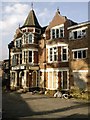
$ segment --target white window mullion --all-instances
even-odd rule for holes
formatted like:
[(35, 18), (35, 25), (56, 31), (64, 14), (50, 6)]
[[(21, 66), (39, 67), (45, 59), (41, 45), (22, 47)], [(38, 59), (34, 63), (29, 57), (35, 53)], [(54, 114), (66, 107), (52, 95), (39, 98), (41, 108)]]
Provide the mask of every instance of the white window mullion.
[(56, 37), (56, 28), (55, 30), (55, 39)]
[(63, 88), (63, 71), (61, 71), (61, 88)]

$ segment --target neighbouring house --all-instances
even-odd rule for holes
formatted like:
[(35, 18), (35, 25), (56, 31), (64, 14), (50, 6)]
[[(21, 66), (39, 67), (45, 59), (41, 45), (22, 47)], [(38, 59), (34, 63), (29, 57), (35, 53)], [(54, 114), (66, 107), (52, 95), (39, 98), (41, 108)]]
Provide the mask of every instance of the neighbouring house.
[(58, 8), (52, 20), (49, 24), (48, 26), (41, 27), (39, 23), (35, 14), (34, 10), (32, 8), (29, 13), (26, 19), (24, 24), (16, 30), (16, 32), (14, 36), (14, 38), (8, 46), (9, 48), (9, 59), (10, 79), (10, 85), (11, 89), (13, 88), (18, 89), (22, 88), (26, 88), (30, 90), (32, 88), (45, 88), (51, 90), (55, 90), (59, 89), (68, 90), (76, 83), (82, 82), (82, 78), (84, 82), (85, 80), (85, 86), (88, 82), (89, 76), (88, 71), (89, 73), (90, 61), (90, 52), (88, 36), (89, 31), (88, 27), (90, 24), (90, 22), (83, 23), (79, 24), (69, 19), (65, 16), (62, 16)]
[(78, 86), (81, 90), (89, 89), (90, 83), (90, 71), (89, 73), (90, 69), (90, 45), (89, 47), (90, 41), (90, 21), (86, 21), (88, 22), (80, 23), (77, 25), (73, 25), (75, 26), (68, 27), (69, 35), (69, 49), (70, 53), (69, 56), (70, 54), (69, 61), (70, 77), (70, 81), (74, 81), (74, 85)]
[(4, 61), (3, 59), (2, 66), (2, 86), (5, 86), (8, 91), (10, 85), (9, 74), (9, 59), (5, 59)]

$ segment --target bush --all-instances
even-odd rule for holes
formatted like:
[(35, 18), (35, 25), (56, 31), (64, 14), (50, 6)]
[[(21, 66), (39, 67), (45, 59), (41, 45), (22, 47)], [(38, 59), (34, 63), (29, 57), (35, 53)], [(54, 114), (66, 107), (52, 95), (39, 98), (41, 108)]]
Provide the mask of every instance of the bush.
[(80, 90), (79, 88), (75, 87), (74, 87), (70, 90), (70, 94), (71, 94), (73, 98), (79, 99), (83, 99), (90, 100), (89, 94), (88, 91)]

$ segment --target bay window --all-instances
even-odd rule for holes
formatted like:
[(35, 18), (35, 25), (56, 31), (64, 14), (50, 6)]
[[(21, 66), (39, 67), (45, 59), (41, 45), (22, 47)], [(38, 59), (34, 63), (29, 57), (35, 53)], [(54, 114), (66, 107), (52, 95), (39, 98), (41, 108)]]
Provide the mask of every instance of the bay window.
[(23, 37), (23, 44), (32, 44), (34, 41), (34, 35), (31, 33), (27, 34), (24, 34)]
[(49, 57), (49, 62), (56, 61), (57, 61), (58, 55), (57, 48), (55, 47), (51, 48), (49, 50), (48, 59)]

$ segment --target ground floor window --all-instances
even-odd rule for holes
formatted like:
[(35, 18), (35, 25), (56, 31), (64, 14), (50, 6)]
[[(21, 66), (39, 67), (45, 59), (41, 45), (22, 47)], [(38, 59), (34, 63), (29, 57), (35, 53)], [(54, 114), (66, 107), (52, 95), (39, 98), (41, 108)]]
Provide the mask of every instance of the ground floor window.
[(56, 89), (60, 88), (61, 89), (68, 90), (69, 88), (69, 74), (68, 70), (60, 70), (56, 69), (58, 70), (49, 70), (49, 73), (47, 69), (48, 75), (48, 81), (47, 79), (48, 84), (47, 89), (55, 90)]
[(69, 84), (68, 75), (68, 71), (61, 71), (61, 88), (64, 89), (69, 89)]
[(58, 72), (56, 71), (52, 71), (48, 72), (48, 88), (51, 89), (57, 89), (58, 87)]

